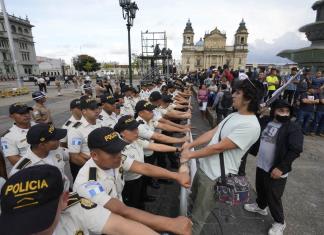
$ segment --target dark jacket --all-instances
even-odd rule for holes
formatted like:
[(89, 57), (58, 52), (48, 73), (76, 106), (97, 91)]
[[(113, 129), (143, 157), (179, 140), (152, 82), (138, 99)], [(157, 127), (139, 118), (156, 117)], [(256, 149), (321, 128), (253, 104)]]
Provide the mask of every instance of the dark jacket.
[[(292, 164), (294, 160), (300, 156), (300, 154), (303, 150), (303, 143), (304, 139), (302, 131), (300, 126), (296, 123), (290, 121), (281, 125), (279, 130), (276, 142), (275, 158), (273, 167), (271, 168), (270, 172), (275, 168), (277, 168), (285, 174), (292, 170)], [(261, 133), (265, 129), (267, 125), (272, 119), (269, 117), (264, 117), (259, 120), (261, 128)], [(258, 140), (251, 148), (249, 153), (256, 156), (258, 152), (260, 144), (260, 136)]]

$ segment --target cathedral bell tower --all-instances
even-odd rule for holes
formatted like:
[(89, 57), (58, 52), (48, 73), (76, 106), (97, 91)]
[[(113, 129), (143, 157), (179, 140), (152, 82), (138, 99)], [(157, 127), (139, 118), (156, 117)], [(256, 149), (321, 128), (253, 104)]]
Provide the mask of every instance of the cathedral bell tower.
[(239, 27), (236, 32), (235, 37), (235, 43), (234, 45), (235, 49), (243, 50), (247, 50), (248, 46), (247, 39), (248, 41), (248, 34), (249, 34), (245, 24), (244, 20), (243, 18), (239, 26)]
[(184, 30), (183, 37), (183, 46), (194, 46), (194, 33), (191, 22), (190, 23), (190, 19), (189, 19)]

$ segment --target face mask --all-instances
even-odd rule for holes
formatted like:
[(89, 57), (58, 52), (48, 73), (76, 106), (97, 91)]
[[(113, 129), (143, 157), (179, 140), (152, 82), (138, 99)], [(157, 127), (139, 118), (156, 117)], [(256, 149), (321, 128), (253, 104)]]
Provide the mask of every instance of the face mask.
[(275, 119), (279, 122), (281, 123), (285, 123), (289, 121), (290, 120), (290, 116), (287, 116), (275, 115)]

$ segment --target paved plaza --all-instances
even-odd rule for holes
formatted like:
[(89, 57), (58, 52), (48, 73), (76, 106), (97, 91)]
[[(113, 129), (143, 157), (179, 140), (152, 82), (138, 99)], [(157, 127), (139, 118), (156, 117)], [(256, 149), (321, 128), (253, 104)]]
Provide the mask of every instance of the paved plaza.
[[(299, 159), (296, 160), (293, 166), (293, 170), (289, 175), (283, 201), (285, 211), (287, 226), (285, 234), (301, 235), (305, 234), (318, 235), (323, 234), (324, 228), (323, 220), (324, 216), (324, 157), (324, 137), (317, 137), (305, 136), (304, 151)], [(260, 216), (252, 215), (240, 209), (236, 209), (235, 215), (239, 222), (231, 225), (231, 221), (224, 221), (222, 230), (231, 232), (240, 227), (241, 234), (266, 234), (272, 220), (270, 216), (264, 218)], [(178, 212), (179, 200), (179, 186), (174, 183), (170, 185), (164, 185), (158, 190), (152, 190), (152, 194), (158, 197), (157, 201), (147, 205), (147, 210), (163, 215), (176, 216)], [(63, 90), (63, 96), (58, 97), (54, 86), (48, 86), (48, 100), (47, 105), (51, 109), (55, 125), (60, 126), (67, 120), (70, 115), (68, 108), (70, 101), (75, 98), (79, 97), (80, 93), (75, 93), (72, 84), (68, 88)], [(8, 108), (10, 104), (19, 101), (25, 102), (30, 105), (33, 105), (31, 94), (23, 96), (0, 99), (0, 126), (1, 132), (6, 130), (13, 124), (8, 115)], [(201, 119), (196, 102), (194, 99), (194, 111), (192, 123), (195, 128), (192, 132), (194, 136), (199, 135), (210, 129), (208, 122)], [(220, 228), (216, 214), (215, 217), (210, 219), (204, 231), (209, 235), (218, 234)], [(247, 172), (251, 185), (254, 186), (256, 159), (249, 155), (247, 165)], [(27, 83), (31, 91), (38, 89), (31, 83)], [(2, 82), (1, 86), (6, 85)]]

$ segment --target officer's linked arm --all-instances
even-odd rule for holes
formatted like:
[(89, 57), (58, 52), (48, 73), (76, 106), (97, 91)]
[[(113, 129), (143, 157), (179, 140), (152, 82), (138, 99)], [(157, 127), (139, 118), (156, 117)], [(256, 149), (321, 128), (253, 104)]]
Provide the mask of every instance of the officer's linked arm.
[(178, 127), (173, 126), (165, 123), (162, 123), (158, 122), (157, 128), (170, 132), (185, 132), (187, 131)]
[(156, 140), (163, 143), (168, 143), (173, 144), (180, 143), (184, 143), (187, 139), (186, 137), (180, 138), (172, 137), (159, 133), (155, 132), (151, 138), (151, 139)]
[(190, 180), (189, 176), (185, 178), (185, 175), (175, 172), (170, 171), (160, 167), (145, 163), (142, 163), (135, 160), (132, 165), (130, 169), (130, 171), (143, 175), (148, 176), (155, 178), (159, 178), (175, 180), (176, 181), (183, 186), (187, 188), (190, 186)]
[(148, 149), (159, 152), (180, 152), (181, 150), (181, 148), (176, 147), (167, 145), (154, 143), (150, 143), (147, 147), (147, 149)]
[(12, 165), (15, 165), (21, 158), (21, 156), (19, 155), (14, 155), (10, 156), (7, 156), (7, 158)]
[(104, 207), (111, 211), (111, 212), (122, 216), (128, 219), (134, 220), (147, 226), (156, 231), (166, 232), (171, 232), (177, 234), (190, 234), (191, 228), (191, 222), (188, 218), (181, 216), (174, 218), (170, 218), (162, 216), (152, 214), (135, 208), (129, 207), (117, 199), (113, 198), (106, 203)]
[(70, 157), (70, 161), (77, 165), (82, 166), (83, 166), (90, 157), (87, 155), (83, 153), (69, 153)]
[(4, 157), (2, 152), (0, 149), (0, 177), (3, 177), (1, 178), (7, 179), (7, 174), (6, 170)]
[(124, 218), (123, 217), (116, 214), (111, 214), (109, 218), (105, 224), (103, 229), (102, 234), (113, 234), (126, 235), (130, 234), (135, 235), (156, 235), (159, 233), (157, 233), (148, 227), (142, 224), (132, 220)]

